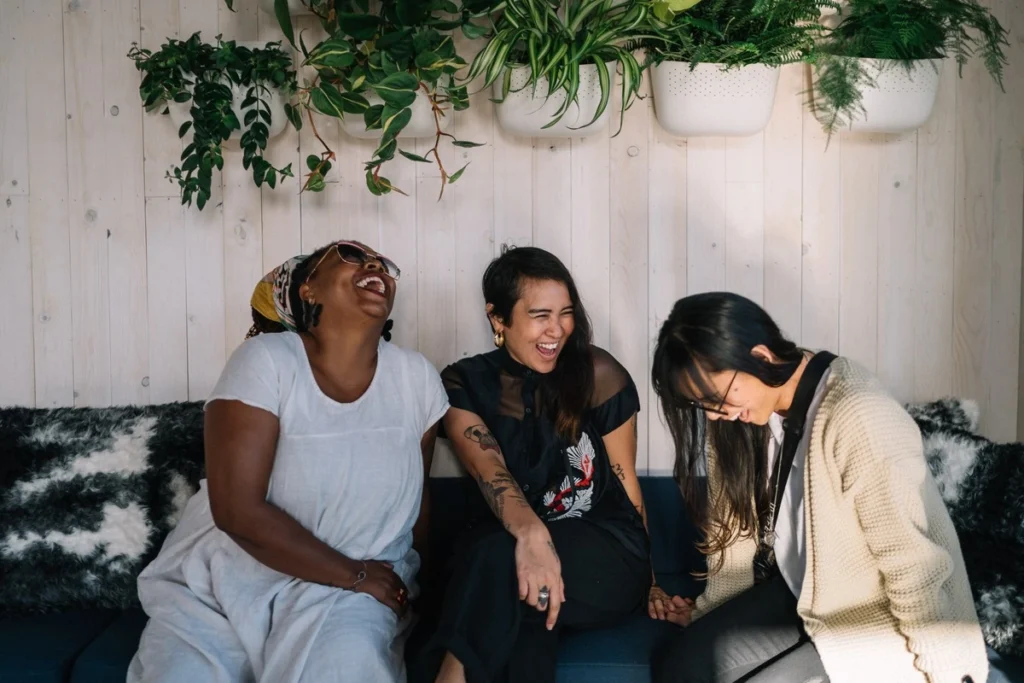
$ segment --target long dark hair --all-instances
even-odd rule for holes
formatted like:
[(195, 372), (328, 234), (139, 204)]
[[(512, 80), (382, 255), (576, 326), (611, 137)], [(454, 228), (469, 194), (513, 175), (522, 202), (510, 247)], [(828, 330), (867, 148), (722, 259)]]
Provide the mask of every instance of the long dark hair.
[[(769, 433), (767, 427), (726, 420), (712, 421), (693, 402), (716, 405), (724, 399), (708, 381), (705, 373), (740, 372), (751, 375), (770, 387), (782, 386), (795, 374), (806, 352), (785, 337), (770, 316), (757, 304), (739, 295), (724, 291), (692, 295), (677, 301), (659, 333), (653, 360), (652, 381), (676, 447), (674, 474), (696, 524), (705, 536), (700, 549), (707, 555), (719, 554), (739, 537), (752, 534), (758, 527), (758, 509), (764, 509), (767, 485), (767, 465), (765, 456)], [(699, 481), (708, 468), (706, 443), (713, 449), (718, 496), (709, 501)], [(750, 353), (758, 344), (767, 347), (779, 362), (773, 363)], [(708, 567), (711, 574), (721, 565)]]
[(594, 366), (592, 350), (592, 327), (571, 274), (561, 261), (552, 253), (536, 247), (503, 247), (501, 255), (489, 264), (483, 275), (482, 286), (485, 302), (493, 306), (491, 314), (508, 326), (512, 326), (512, 309), (521, 296), (524, 280), (555, 281), (566, 285), (573, 308), (575, 324), (573, 332), (567, 340), (554, 369), (542, 386), (541, 393), (542, 405), (553, 418), (558, 434), (573, 443), (579, 438), (584, 412), (589, 408), (594, 388)]

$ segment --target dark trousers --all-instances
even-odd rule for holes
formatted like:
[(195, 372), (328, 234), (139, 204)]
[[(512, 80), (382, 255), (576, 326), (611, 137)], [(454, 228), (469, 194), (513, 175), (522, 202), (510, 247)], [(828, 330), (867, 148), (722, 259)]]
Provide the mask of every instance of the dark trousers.
[(828, 679), (816, 650), (804, 631), (796, 609), (797, 601), (782, 578), (777, 577), (754, 587), (713, 610), (677, 633), (652, 664), (653, 683), (827, 683)]
[(445, 653), (450, 651), (465, 667), (467, 683), (554, 683), (559, 633), (564, 628), (591, 628), (613, 625), (629, 615), (644, 612), (651, 579), (650, 561), (629, 552), (611, 533), (583, 519), (567, 519), (551, 523), (548, 527), (560, 559), (566, 594), (555, 629), (545, 629), (546, 612), (540, 612), (519, 599), (515, 558), (515, 539), (496, 522), (476, 528), (459, 553), (447, 589), (436, 632), (422, 653), (411, 662), (411, 681), (433, 681)]

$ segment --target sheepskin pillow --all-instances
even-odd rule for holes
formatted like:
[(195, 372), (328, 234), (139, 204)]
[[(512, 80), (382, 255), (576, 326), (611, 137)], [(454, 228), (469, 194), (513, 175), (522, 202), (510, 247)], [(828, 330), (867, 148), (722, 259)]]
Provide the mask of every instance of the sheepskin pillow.
[(155, 555), (168, 531), (176, 524), (188, 500), (197, 489), (203, 462), (201, 403), (178, 403), (155, 406), (95, 409), (0, 409), (0, 577), (0, 612), (41, 612), (80, 608), (126, 608), (137, 604), (136, 576)]
[(926, 458), (957, 530), (981, 625), (987, 644), (1002, 655), (1024, 656), (1024, 555), (1024, 443), (996, 444), (975, 433), (978, 422), (978, 406), (972, 401), (946, 400), (907, 406), (922, 432)]

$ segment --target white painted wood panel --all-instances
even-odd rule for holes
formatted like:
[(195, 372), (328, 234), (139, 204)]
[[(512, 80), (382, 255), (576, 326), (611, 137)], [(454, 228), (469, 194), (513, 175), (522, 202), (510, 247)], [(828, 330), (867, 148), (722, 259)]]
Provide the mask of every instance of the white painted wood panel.
[(879, 207), (877, 243), (878, 272), (877, 293), (877, 374), (898, 399), (906, 401), (915, 398), (915, 317), (917, 294), (915, 287), (916, 264), (917, 138), (916, 131), (901, 135), (885, 136), (882, 143), (878, 189)]
[[(978, 66), (944, 72), (934, 116), (919, 132), (898, 136), (834, 137), (827, 149), (819, 124), (803, 108), (807, 74), (802, 66), (784, 68), (772, 120), (764, 132), (748, 138), (675, 139), (659, 128), (648, 99), (636, 103), (617, 138), (611, 129), (580, 140), (514, 138), (499, 128), (486, 92), (474, 94), (474, 108), (456, 117), (453, 133), (488, 145), (467, 151), (441, 145), (448, 171), (472, 163), (439, 203), (436, 168), (398, 159), (384, 173), (409, 194), (375, 198), (366, 191), (362, 168), (375, 144), (345, 137), (336, 121), (316, 116), (316, 129), (339, 155), (326, 192), (299, 194), (307, 154), (321, 152), (308, 120), (301, 135), (290, 130), (271, 142), (268, 154), (277, 166), (291, 162), (298, 177), (273, 190), (253, 188), (235, 150), (205, 212), (183, 207), (164, 175), (182, 148), (168, 119), (142, 115), (137, 93), (139, 74), (124, 56), (133, 39), (155, 49), (169, 36), (280, 39), (275, 19), (242, 0), (235, 15), (211, 0), (47, 0), (38, 3), (10, 0), (0, 9), (0, 184), (1, 238), (0, 281), (16, 292), (0, 302), (4, 400), (43, 406), (204, 399), (250, 323), (249, 298), (256, 279), (286, 258), (344, 236), (380, 248), (404, 268), (393, 315), (395, 343), (421, 350), (439, 369), (462, 356), (492, 349), (480, 291), (480, 275), (504, 243), (547, 247), (573, 269), (594, 323), (595, 339), (630, 369), (643, 401), (638, 469), (662, 475), (672, 469), (673, 452), (648, 381), (653, 340), (676, 300), (687, 293), (727, 288), (763, 302), (787, 334), (807, 347), (839, 349), (872, 368), (901, 400), (926, 399), (954, 393), (979, 399), (986, 433), (1009, 439), (1018, 424), (1024, 163), (1020, 151), (1024, 53), (1021, 0), (997, 0), (995, 10), (1014, 31), (1004, 96)], [(10, 45), (23, 41), (52, 47), (27, 59)], [(442, 453), (434, 472), (457, 472), (453, 459)], [(315, 35), (319, 26), (307, 17), (296, 24)], [(406, 147), (424, 153), (433, 141), (419, 140)]]
[[(643, 227), (649, 224), (648, 178), (649, 156), (650, 99), (637, 101), (626, 114), (621, 132), (610, 140), (609, 310), (611, 324), (608, 349), (627, 370), (636, 385), (640, 400), (640, 415), (637, 432), (638, 444), (648, 443), (649, 386), (648, 339), (635, 330), (644, 330), (648, 327), (649, 278), (647, 232)], [(649, 465), (647, 448), (638, 449), (636, 467), (639, 474), (647, 473)], [(612, 104), (620, 102), (621, 95), (617, 95)]]
[(790, 339), (799, 340), (801, 333), (802, 240), (803, 218), (802, 194), (803, 130), (804, 70), (801, 65), (788, 65), (781, 70), (776, 101), (771, 119), (764, 133), (764, 307)]
[(33, 306), (31, 280), (31, 232), (29, 228), (29, 197), (0, 195), (0, 289), (8, 299), (4, 313), (0, 318), (0, 386), (0, 406), (34, 405), (36, 401), (33, 359)]
[(29, 181), (26, 63), (34, 56), (33, 47), (26, 42), (24, 9), (22, 0), (6, 0), (0, 4), (0, 91), (3, 95), (0, 99), (0, 195), (29, 195)]
[(50, 49), (39, 51), (26, 65), (26, 91), (28, 97), (29, 185), (37, 190), (29, 196), (29, 223), (31, 239), (35, 395), (36, 405), (43, 407), (68, 406), (74, 403), (74, 345), (69, 216), (67, 138), (64, 80), (64, 48), (62, 40), (63, 0), (45, 0), (24, 6), (24, 33), (29, 44), (48, 44)]

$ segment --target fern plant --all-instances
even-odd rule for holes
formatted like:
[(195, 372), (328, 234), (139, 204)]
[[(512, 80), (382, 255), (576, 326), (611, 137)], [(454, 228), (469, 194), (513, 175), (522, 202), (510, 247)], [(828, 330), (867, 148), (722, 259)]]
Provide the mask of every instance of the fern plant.
[(692, 68), (699, 63), (723, 64), (727, 68), (758, 64), (777, 66), (807, 59), (812, 52), (823, 28), (817, 22), (824, 8), (837, 6), (833, 0), (701, 0), (667, 0), (656, 4), (649, 30), (653, 37), (643, 39), (637, 46), (647, 49), (647, 62), (657, 64), (667, 61), (689, 62)]
[(487, 44), (471, 63), (467, 81), (482, 76), (485, 88), (491, 87), (499, 78), (503, 78), (501, 95), (495, 101), (503, 101), (511, 91), (512, 69), (519, 66), (529, 66), (529, 76), (524, 88), (536, 89), (541, 80), (548, 80), (548, 95), (564, 90), (565, 99), (552, 120), (542, 127), (549, 128), (557, 124), (577, 99), (580, 85), (580, 66), (593, 63), (597, 72), (601, 94), (594, 118), (580, 127), (595, 123), (605, 111), (610, 101), (614, 74), (606, 65), (613, 62), (621, 71), (622, 114), (633, 103), (641, 86), (642, 70), (629, 44), (636, 41), (652, 5), (648, 0), (506, 0), (496, 5)]
[(863, 111), (861, 100), (862, 89), (875, 83), (863, 59), (892, 60), (909, 71), (924, 67), (917, 61), (954, 57), (960, 74), (970, 58), (980, 55), (988, 72), (1002, 89), (1003, 69), (1007, 61), (1003, 48), (1008, 45), (1005, 29), (995, 17), (975, 0), (851, 0), (843, 6), (836, 24), (821, 42), (815, 62), (814, 95), (810, 103), (828, 135), (846, 126)]

